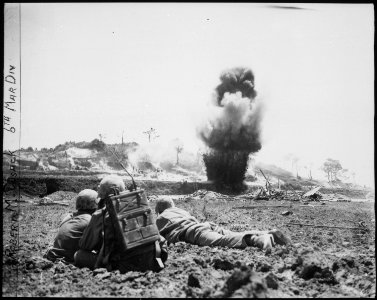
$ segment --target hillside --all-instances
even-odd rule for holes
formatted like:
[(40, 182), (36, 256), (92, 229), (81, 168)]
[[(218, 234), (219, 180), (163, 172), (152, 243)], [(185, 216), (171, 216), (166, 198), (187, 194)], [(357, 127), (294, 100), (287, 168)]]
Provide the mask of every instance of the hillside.
[[(134, 142), (119, 144), (106, 144), (100, 140), (96, 139), (90, 142), (67, 142), (50, 149), (44, 148), (39, 150), (30, 148), (17, 151), (17, 163), (22, 171), (23, 175), (48, 176), (90, 176), (108, 173), (126, 173), (116, 157), (112, 153), (114, 149), (122, 163), (136, 179), (145, 180), (172, 181), (179, 182), (185, 181), (194, 182), (207, 181), (201, 155), (187, 152), (182, 154), (179, 165), (176, 164), (176, 154), (169, 149), (154, 145), (146, 145), (142, 146)], [(315, 186), (321, 186), (327, 189), (361, 190), (361, 187), (343, 183), (339, 181), (331, 184), (318, 180), (298, 177), (286, 170), (271, 164), (256, 162), (253, 166), (249, 166), (245, 180), (249, 185), (260, 186), (265, 186), (266, 182), (265, 175), (273, 188), (289, 190), (308, 190)], [(10, 156), (3, 153), (3, 170), (5, 178), (9, 174)]]
[[(96, 139), (91, 142), (67, 142), (50, 149), (44, 148), (39, 150), (30, 148), (16, 151), (16, 165), (19, 166), (23, 173), (28, 173), (58, 175), (91, 175), (99, 173), (108, 173), (121, 172), (125, 173), (122, 164), (135, 177), (141, 177), (149, 179), (157, 179), (164, 180), (179, 181), (183, 178), (193, 181), (206, 180), (203, 168), (199, 161), (198, 157), (190, 153), (182, 153), (180, 163), (176, 164), (174, 153), (168, 153), (164, 155), (163, 149), (158, 149), (162, 152), (160, 160), (153, 157), (153, 148), (140, 145), (134, 142), (119, 144), (106, 144)], [(3, 153), (3, 173), (9, 173), (9, 169), (11, 157)]]
[[(44, 148), (40, 150), (33, 150), (32, 148), (22, 149), (16, 152), (19, 157), (17, 161), (21, 169), (32, 170), (54, 171), (59, 170), (74, 170), (101, 171), (120, 170), (122, 168), (108, 148), (115, 150), (123, 164), (128, 165), (127, 155), (132, 152), (138, 147), (138, 143), (130, 143), (122, 144), (108, 145), (96, 139), (91, 142), (67, 142), (50, 149)], [(10, 164), (10, 156), (3, 154), (3, 168)]]

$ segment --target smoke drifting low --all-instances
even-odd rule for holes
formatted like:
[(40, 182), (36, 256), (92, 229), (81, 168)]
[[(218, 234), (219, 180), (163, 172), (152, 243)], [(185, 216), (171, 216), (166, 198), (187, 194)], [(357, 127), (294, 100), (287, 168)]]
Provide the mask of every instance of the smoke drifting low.
[(210, 149), (203, 157), (206, 168), (208, 179), (218, 182), (233, 185), (242, 184), (247, 168), (247, 163), (249, 154), (257, 152), (261, 149), (260, 133), (261, 129), (262, 107), (255, 99), (257, 93), (254, 88), (254, 74), (250, 69), (244, 68), (233, 68), (222, 73), (220, 77), (221, 82), (215, 89), (215, 96), (214, 107), (205, 124), (199, 128), (198, 133), (200, 137)]

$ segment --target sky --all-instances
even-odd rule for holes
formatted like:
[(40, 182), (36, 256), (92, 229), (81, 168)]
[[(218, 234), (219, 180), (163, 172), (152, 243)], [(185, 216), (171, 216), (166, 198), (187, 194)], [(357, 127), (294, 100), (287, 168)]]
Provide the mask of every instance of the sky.
[[(222, 71), (239, 66), (251, 68), (254, 73), (257, 98), (265, 107), (262, 125), (262, 149), (254, 155), (257, 160), (287, 167), (291, 164), (285, 157), (291, 153), (299, 157), (299, 167), (312, 165), (314, 174), (325, 175), (318, 169), (328, 157), (339, 160), (343, 167), (355, 172), (357, 183), (373, 186), (374, 182), (374, 18), (373, 4), (288, 4), (302, 9), (279, 8), (273, 4), (188, 3), (184, 4), (166, 3), (52, 3), (26, 4), (21, 5), (21, 73), (22, 87), (20, 147), (53, 147), (67, 141), (90, 141), (102, 134), (107, 143), (120, 142), (124, 130), (124, 141), (148, 142), (144, 132), (153, 126), (160, 136), (156, 141), (166, 143), (176, 138), (181, 139), (186, 150), (195, 151), (203, 146), (196, 133), (196, 128), (203, 118)], [(15, 147), (10, 140), (4, 139), (4, 149)]]

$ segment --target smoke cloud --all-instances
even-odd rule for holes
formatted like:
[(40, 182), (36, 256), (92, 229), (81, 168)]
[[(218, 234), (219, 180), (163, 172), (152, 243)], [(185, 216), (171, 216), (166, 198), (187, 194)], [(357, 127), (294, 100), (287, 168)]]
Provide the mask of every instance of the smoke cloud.
[(220, 103), (221, 106), (214, 110), (213, 114), (209, 118), (206, 124), (200, 129), (199, 133), (201, 138), (205, 143), (210, 148), (222, 151), (230, 150), (239, 151), (245, 151), (252, 153), (259, 151), (261, 149), (260, 134), (260, 127), (262, 112), (262, 106), (258, 103), (251, 103), (250, 99), (248, 98), (241, 97), (241, 93), (237, 92), (236, 94), (226, 94)]
[(254, 88), (254, 74), (250, 69), (242, 68), (235, 68), (223, 72), (220, 77), (221, 83), (215, 88), (216, 96), (216, 101), (215, 106), (212, 111), (205, 124), (199, 128), (198, 134), (208, 147), (215, 150), (224, 151), (232, 150), (235, 151), (245, 151), (251, 153), (257, 152), (261, 149), (260, 134), (261, 129), (260, 127), (262, 115), (262, 105), (254, 100), (257, 94)]
[(254, 88), (254, 76), (253, 72), (249, 69), (245, 68), (232, 68), (234, 69), (227, 70), (222, 73), (220, 77), (221, 84), (216, 87), (217, 99), (219, 107), (224, 105), (221, 103), (225, 93), (232, 93), (241, 92), (242, 96), (250, 99), (251, 100), (255, 98), (257, 94)]
[(229, 184), (233, 187), (242, 184), (247, 169), (248, 155), (256, 152), (261, 149), (261, 143), (260, 138), (262, 113), (263, 111), (261, 104), (255, 100), (257, 93), (254, 88), (254, 74), (250, 69), (244, 68), (233, 68), (222, 73), (220, 77), (221, 82), (215, 89), (215, 100), (210, 114), (204, 124), (198, 128), (198, 135), (210, 149), (203, 157), (206, 168), (208, 179), (221, 183)]

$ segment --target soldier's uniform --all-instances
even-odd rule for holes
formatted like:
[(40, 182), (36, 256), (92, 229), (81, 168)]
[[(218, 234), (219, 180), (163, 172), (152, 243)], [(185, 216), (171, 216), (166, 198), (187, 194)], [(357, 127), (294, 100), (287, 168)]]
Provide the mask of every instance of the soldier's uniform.
[(53, 245), (47, 252), (45, 256), (48, 260), (54, 261), (61, 258), (69, 262), (74, 262), (74, 254), (79, 248), (79, 241), (85, 229), (88, 225), (91, 219), (91, 215), (87, 213), (78, 213), (70, 214), (64, 218), (64, 220), (60, 223), (58, 233), (54, 241)]
[[(100, 200), (98, 209), (94, 212), (90, 221), (79, 242), (79, 248), (74, 257), (75, 265), (79, 267), (86, 267), (93, 269), (97, 267), (97, 261), (103, 261), (103, 256), (99, 257), (103, 241), (103, 217), (104, 203)], [(98, 198), (103, 199), (112, 193), (112, 187), (116, 187), (121, 192), (125, 191), (125, 186), (123, 181), (118, 175), (109, 175), (102, 179), (98, 187)]]
[(83, 234), (80, 241), (79, 240), (79, 245), (80, 249), (91, 251), (93, 251), (93, 250), (98, 252), (101, 248), (103, 240), (102, 233), (103, 226), (102, 225), (102, 212), (104, 208), (97, 210), (94, 212), (90, 221), (90, 226), (87, 227), (83, 233)]
[[(101, 266), (106, 259), (102, 254), (103, 238), (103, 223), (104, 217), (106, 225), (106, 218), (104, 214), (106, 207), (101, 207), (93, 213), (92, 217), (79, 242), (79, 249), (74, 256), (75, 265), (79, 267), (87, 267), (91, 269), (94, 269)], [(112, 187), (116, 187), (121, 192), (125, 191), (124, 181), (119, 176), (109, 175), (102, 180), (99, 186), (98, 195), (102, 200), (100, 202), (112, 192)], [(138, 266), (136, 266), (142, 262), (136, 261), (131, 262), (126, 259), (118, 261), (118, 266), (121, 270), (129, 268), (136, 270)], [(163, 263), (167, 258), (167, 244), (165, 239), (161, 235), (160, 237), (161, 259)], [(137, 254), (131, 251), (127, 254), (130, 256)], [(139, 258), (142, 259), (141, 254)], [(137, 248), (135, 251), (139, 251)]]
[[(85, 230), (79, 242), (79, 246), (80, 250), (77, 251), (75, 255), (75, 265), (79, 267), (87, 267), (93, 269), (100, 266), (96, 263), (98, 263), (104, 259), (104, 257), (99, 257), (103, 241), (103, 213), (104, 207), (94, 212), (91, 219), (89, 224)], [(167, 259), (167, 244), (165, 239), (160, 235), (161, 258), (164, 263)]]
[(87, 267), (91, 269), (94, 269), (102, 244), (103, 240), (103, 232), (102, 234), (103, 226), (103, 219), (102, 212), (103, 208), (94, 212), (90, 221), (90, 223), (85, 230), (79, 242), (79, 248), (75, 255), (75, 262), (76, 266), (81, 267)]
[(162, 213), (158, 215), (156, 222), (161, 235), (170, 243), (174, 243), (182, 241), (201, 246), (223, 247), (236, 248), (244, 248), (248, 246), (247, 239), (244, 238), (248, 236), (250, 237), (269, 233), (266, 231), (255, 231), (233, 232), (220, 227), (215, 224), (206, 222), (201, 223), (187, 211), (176, 207), (172, 207), (164, 210)]
[(77, 212), (69, 214), (62, 220), (59, 226), (58, 232), (52, 247), (48, 249), (44, 257), (52, 261), (59, 259), (70, 263), (74, 262), (74, 254), (79, 248), (79, 241), (84, 231), (90, 223), (91, 215), (97, 207), (97, 192), (89, 189), (85, 189), (78, 194), (76, 198), (76, 206)]

